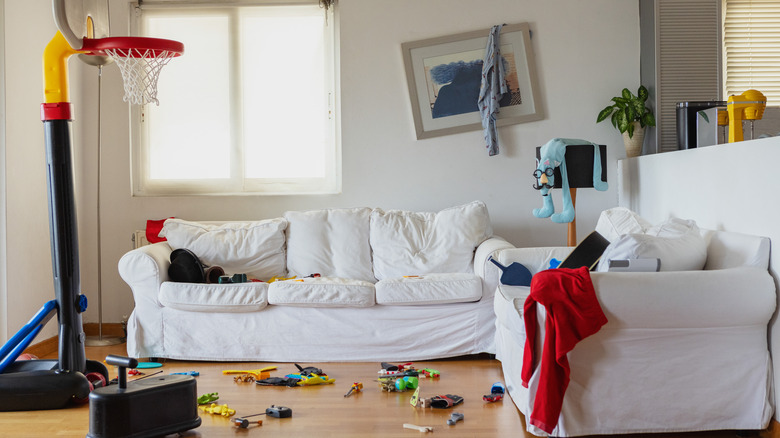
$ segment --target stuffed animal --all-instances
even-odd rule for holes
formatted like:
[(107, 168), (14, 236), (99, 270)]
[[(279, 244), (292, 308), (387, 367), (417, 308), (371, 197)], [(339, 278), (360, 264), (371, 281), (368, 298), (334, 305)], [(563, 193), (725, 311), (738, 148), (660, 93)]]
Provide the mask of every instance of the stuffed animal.
[[(540, 218), (550, 217), (553, 222), (560, 223), (568, 223), (574, 220), (575, 212), (569, 189), (569, 185), (565, 157), (566, 149), (570, 146), (585, 147), (594, 146), (593, 186), (596, 190), (603, 191), (607, 190), (608, 184), (601, 180), (601, 169), (600, 148), (594, 143), (588, 141), (573, 139), (554, 138), (541, 147), (537, 168), (533, 175), (538, 179), (535, 188), (541, 191), (543, 198), (543, 206), (533, 210), (534, 216)], [(550, 191), (555, 186), (554, 175), (555, 167), (560, 167), (563, 193), (562, 199), (563, 204), (561, 213), (555, 213), (555, 209)]]

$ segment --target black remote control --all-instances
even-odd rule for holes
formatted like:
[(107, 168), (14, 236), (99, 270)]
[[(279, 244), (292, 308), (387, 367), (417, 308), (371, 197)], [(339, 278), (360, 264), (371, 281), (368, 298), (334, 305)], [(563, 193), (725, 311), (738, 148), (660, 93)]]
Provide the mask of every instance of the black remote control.
[(292, 416), (292, 412), (289, 407), (279, 406), (272, 405), (272, 406), (266, 409), (266, 415), (277, 418), (287, 418)]

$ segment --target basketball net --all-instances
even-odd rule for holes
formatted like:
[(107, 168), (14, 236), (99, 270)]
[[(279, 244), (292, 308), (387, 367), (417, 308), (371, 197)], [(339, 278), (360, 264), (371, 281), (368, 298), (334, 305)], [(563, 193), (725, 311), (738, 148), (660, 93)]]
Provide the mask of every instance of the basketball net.
[(179, 56), (177, 52), (165, 50), (111, 48), (104, 51), (112, 57), (119, 68), (123, 79), (125, 95), (122, 100), (132, 104), (143, 105), (150, 102), (159, 105), (157, 97), (157, 85), (161, 69), (174, 57)]

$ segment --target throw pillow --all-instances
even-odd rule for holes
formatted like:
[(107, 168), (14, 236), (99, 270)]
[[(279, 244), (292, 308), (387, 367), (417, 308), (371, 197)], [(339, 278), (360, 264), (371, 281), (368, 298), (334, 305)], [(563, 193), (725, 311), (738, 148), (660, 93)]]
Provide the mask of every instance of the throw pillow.
[(664, 223), (648, 229), (646, 234), (627, 234), (619, 238), (610, 244), (604, 252), (597, 270), (601, 272), (608, 272), (608, 260), (624, 260), (644, 258), (661, 259), (660, 271), (677, 271), (700, 270), (704, 267), (707, 257), (707, 243), (694, 221), (672, 218)]
[(482, 202), (476, 201), (471, 203), (446, 209), (436, 213), (393, 210), (387, 212), (377, 209), (371, 213), (370, 243), (373, 251), (374, 275), (379, 280), (410, 275), (420, 275), (432, 273), (473, 272), (472, 264), (475, 248), (493, 234), (486, 205)]
[(285, 244), (285, 236), (284, 232), (288, 222), (282, 218), (245, 222), (230, 222), (218, 225), (201, 223), (177, 219), (167, 219), (159, 236), (166, 237), (172, 249), (186, 248), (196, 254), (204, 265), (222, 267), (226, 274), (244, 273), (251, 277), (266, 280), (274, 276), (286, 275)]
[(600, 215), (595, 230), (610, 242), (613, 242), (624, 234), (643, 234), (653, 225), (636, 213), (624, 207), (616, 207), (603, 211)]

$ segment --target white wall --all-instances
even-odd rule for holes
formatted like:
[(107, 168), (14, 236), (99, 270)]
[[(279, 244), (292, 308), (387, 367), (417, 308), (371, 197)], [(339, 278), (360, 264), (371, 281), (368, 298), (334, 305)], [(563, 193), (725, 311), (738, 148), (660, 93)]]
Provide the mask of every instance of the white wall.
[[(146, 220), (173, 216), (195, 220), (257, 219), (277, 216), (290, 209), (361, 206), (432, 211), (478, 199), (486, 201), (497, 233), (519, 246), (566, 244), (566, 226), (533, 217), (530, 210), (541, 205), (541, 197), (532, 187), (536, 147), (555, 137), (581, 138), (608, 145), (609, 192), (578, 191), (578, 235), (583, 236), (593, 228), (599, 211), (617, 204), (616, 161), (624, 156), (621, 138), (608, 123), (595, 125), (596, 114), (624, 87), (639, 87), (639, 23), (637, 2), (621, 0), (560, 0), (545, 2), (529, 0), (399, 0), (392, 2), (373, 0), (340, 0), (342, 145), (343, 149), (343, 194), (328, 196), (208, 197), (132, 198), (130, 191), (128, 109), (121, 99), (121, 84), (116, 66), (105, 67), (103, 111), (102, 264), (104, 322), (118, 322), (134, 308), (131, 293), (116, 272), (116, 262), (130, 247), (131, 231), (143, 228)], [(500, 156), (488, 157), (479, 131), (418, 141), (415, 136), (400, 45), (404, 42), (488, 28), (494, 24), (529, 22), (540, 81), (540, 97), (547, 116), (541, 121), (500, 128)], [(7, 139), (7, 172), (9, 309), (13, 309), (6, 324), (15, 332), (44, 301), (52, 298), (42, 130), (38, 115), (41, 92), (40, 54), (54, 32), (50, 0), (6, 0), (5, 31), (24, 46), (6, 45), (8, 129)], [(70, 65), (76, 119), (73, 125), (76, 156), (82, 284), (91, 304), (83, 320), (97, 322), (95, 157), (96, 151), (96, 70), (72, 58)], [(127, 1), (111, 0), (111, 31), (114, 36), (127, 34)], [(556, 193), (556, 203), (560, 209), (560, 193)]]
[[(652, 222), (657, 223), (670, 216), (695, 220), (701, 228), (732, 231), (769, 237), (773, 247), (770, 257), (770, 271), (777, 285), (780, 279), (780, 258), (774, 255), (776, 242), (780, 242), (780, 229), (778, 222), (780, 211), (777, 195), (780, 191), (780, 180), (777, 176), (777, 165), (780, 161), (780, 137), (660, 154), (622, 161), (624, 185), (620, 191), (620, 204), (635, 211)], [(780, 328), (776, 313), (769, 330), (770, 350), (774, 358), (774, 382), (780, 382), (780, 361), (775, 353), (780, 351)], [(780, 395), (775, 391), (774, 406), (780, 406)]]

